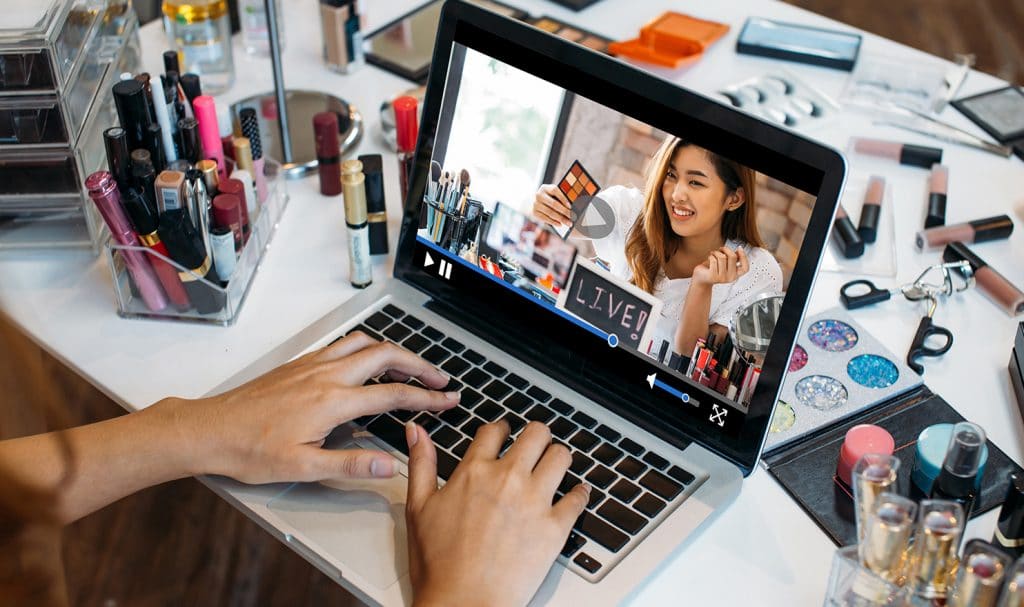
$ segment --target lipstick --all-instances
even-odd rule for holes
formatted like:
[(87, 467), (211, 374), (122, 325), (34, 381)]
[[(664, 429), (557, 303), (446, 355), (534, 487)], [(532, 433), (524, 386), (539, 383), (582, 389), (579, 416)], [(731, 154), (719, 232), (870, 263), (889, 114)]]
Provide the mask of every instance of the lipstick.
[(868, 518), (875, 507), (875, 503), (883, 492), (890, 491), (896, 482), (900, 463), (899, 459), (892, 455), (868, 453), (864, 455), (858, 460), (853, 469), (851, 475), (853, 494), (855, 506), (855, 517), (859, 541), (863, 541)]
[(1024, 475), (1017, 472), (1011, 472), (1008, 476), (1009, 484), (1006, 496), (999, 513), (998, 522), (992, 542), (1013, 558), (1017, 558), (1024, 555)]
[[(912, 500), (890, 493), (883, 493), (878, 498), (866, 522), (866, 527), (862, 535), (863, 539), (858, 548), (858, 555), (862, 566), (889, 582), (895, 582), (902, 572), (904, 553), (913, 530), (917, 505)], [(864, 598), (874, 598), (872, 595)]]
[[(92, 174), (86, 179), (85, 184), (90, 197), (96, 205), (111, 233), (112, 238), (118, 245), (138, 247), (140, 243), (122, 207), (119, 192), (113, 176), (107, 171), (99, 171)], [(158, 312), (166, 308), (168, 304), (167, 298), (154, 271), (145, 254), (137, 250), (121, 250), (127, 269), (147, 307), (154, 312)]]
[(362, 172), (362, 163), (358, 160), (348, 160), (342, 163), (342, 185), (344, 193), (345, 216), (348, 235), (348, 247), (350, 266), (350, 282), (354, 288), (365, 288), (372, 283), (372, 271), (370, 256), (365, 187), (365, 178)]
[(965, 520), (962, 509), (958, 503), (946, 501), (925, 499), (920, 502), (919, 509), (918, 527), (912, 549), (912, 559), (913, 567), (908, 584), (915, 596), (926, 599), (945, 598), (953, 579), (952, 578), (958, 562), (957, 554)]
[(877, 232), (880, 215), (880, 211), (885, 189), (885, 178), (877, 176), (870, 176), (868, 186), (861, 212), (857, 231), (865, 243), (875, 243), (877, 236)]
[(262, 140), (256, 111), (252, 108), (244, 108), (239, 113), (239, 120), (242, 136), (249, 140), (252, 160), (252, 171), (260, 204), (265, 203), (268, 195), (268, 188), (264, 171), (264, 157), (262, 149)]
[(387, 220), (382, 169), (382, 158), (380, 154), (368, 154), (357, 157), (363, 166), (367, 204), (367, 218), (369, 226), (370, 255), (376, 255), (387, 254), (389, 250), (387, 228)]
[(236, 252), (233, 233), (229, 228), (216, 227), (211, 230), (210, 242), (213, 256), (217, 269), (217, 274), (223, 284), (228, 284), (236, 268)]
[(899, 142), (865, 138), (853, 138), (854, 149), (857, 153), (892, 159), (904, 165), (930, 169), (934, 164), (942, 162), (943, 149), (909, 144)]
[[(142, 245), (169, 259), (169, 253), (157, 234), (158, 216), (151, 211), (141, 191), (133, 187), (126, 190), (122, 199), (123, 207), (135, 230)], [(175, 307), (181, 311), (186, 311), (192, 306), (179, 277), (178, 272), (173, 266), (163, 259), (157, 256), (149, 256), (149, 260), (164, 290)]]
[(320, 193), (325, 196), (335, 196), (341, 193), (340, 151), (338, 140), (338, 122), (337, 115), (330, 111), (316, 113), (313, 119), (320, 188)]
[(225, 294), (209, 286), (205, 281), (217, 282), (218, 278), (212, 258), (204, 248), (203, 239), (193, 225), (185, 209), (175, 209), (164, 212), (160, 217), (158, 233), (174, 261), (190, 271), (180, 272), (179, 276), (189, 296), (197, 311), (203, 314), (218, 312), (224, 308), (226, 301)]
[(212, 97), (203, 95), (196, 98), (193, 103), (193, 107), (198, 125), (200, 140), (202, 144), (204, 157), (213, 160), (217, 163), (219, 179), (223, 180), (227, 178), (224, 152), (220, 139), (215, 103)]
[(409, 96), (400, 96), (393, 101), (393, 109), (395, 117), (400, 176), (400, 195), (403, 206), (405, 204), (412, 175), (415, 156), (415, 149), (418, 136), (418, 103), (415, 97)]
[(243, 246), (243, 235), (241, 225), (241, 206), (244, 204), (236, 194), (219, 194), (213, 198), (212, 206), (213, 224), (216, 227), (230, 230), (233, 235), (235, 251), (240, 251)]
[(145, 133), (151, 122), (148, 101), (143, 84), (133, 79), (120, 81), (113, 85), (112, 91), (120, 125), (126, 132), (128, 150), (134, 150), (140, 148), (145, 148)]
[(929, 187), (928, 208), (924, 226), (926, 229), (944, 225), (945, 223), (946, 205), (948, 186), (948, 168), (940, 164), (935, 164), (932, 168), (929, 180)]
[(920, 231), (916, 237), (916, 245), (919, 250), (934, 250), (955, 241), (966, 243), (974, 243), (1006, 239), (1013, 233), (1014, 225), (1012, 220), (1009, 216), (1004, 214), (947, 226), (940, 226)]
[(1012, 568), (1006, 578), (1006, 584), (1001, 598), (998, 607), (1021, 607), (1024, 603), (1024, 560), (1018, 560)]
[(982, 540), (974, 539), (967, 543), (957, 576), (952, 595), (947, 603), (948, 607), (996, 607), (1004, 577), (1011, 564), (1009, 558), (993, 546)]
[(131, 172), (130, 157), (127, 145), (126, 131), (120, 127), (110, 127), (103, 132), (104, 141), (107, 159), (108, 169), (117, 182), (119, 189), (125, 190), (131, 185)]
[(965, 245), (959, 242), (947, 244), (943, 252), (944, 261), (949, 262), (965, 260), (969, 262), (974, 272), (976, 282), (980, 290), (1009, 315), (1014, 316), (1024, 313), (1024, 293), (991, 267)]
[(247, 212), (250, 217), (255, 217), (258, 210), (254, 167), (249, 139), (245, 137), (238, 137), (233, 139), (234, 156), (237, 169), (232, 173), (231, 178), (241, 180), (245, 188)]
[(835, 237), (835, 241), (844, 257), (852, 259), (862, 256), (865, 250), (865, 243), (858, 231), (854, 226), (847, 213), (841, 203), (837, 207), (832, 233)]
[[(251, 230), (250, 218), (248, 212), (246, 197), (248, 193), (244, 182), (238, 179), (232, 178), (220, 182), (218, 187), (220, 194), (232, 194), (236, 196), (240, 202), (240, 219), (242, 235), (242, 245), (246, 244), (249, 238)], [(251, 191), (251, 184), (248, 189)]]
[(196, 163), (196, 168), (202, 172), (207, 193), (212, 198), (219, 194), (219, 179), (217, 171), (217, 166), (215, 162), (210, 160), (202, 160)]

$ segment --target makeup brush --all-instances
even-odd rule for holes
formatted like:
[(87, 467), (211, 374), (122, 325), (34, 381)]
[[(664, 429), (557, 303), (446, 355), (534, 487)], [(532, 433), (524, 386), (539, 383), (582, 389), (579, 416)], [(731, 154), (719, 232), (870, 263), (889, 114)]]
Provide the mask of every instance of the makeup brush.
[(439, 182), (442, 174), (442, 169), (440, 164), (435, 161), (431, 161), (431, 167), (430, 180), (432, 189), (430, 199), (437, 200), (438, 198), (439, 190), (440, 186)]
[(461, 187), (460, 192), (460, 196), (458, 204), (458, 211), (460, 215), (464, 212), (467, 196), (468, 198), (468, 191), (470, 184), (470, 175), (467, 169), (462, 169), (460, 175), (460, 181)]

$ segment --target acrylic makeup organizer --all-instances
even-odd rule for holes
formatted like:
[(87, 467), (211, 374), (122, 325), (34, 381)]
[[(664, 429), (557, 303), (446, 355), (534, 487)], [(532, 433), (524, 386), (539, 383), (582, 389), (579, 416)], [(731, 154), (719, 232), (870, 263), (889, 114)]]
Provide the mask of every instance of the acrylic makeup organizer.
[[(235, 270), (230, 281), (223, 287), (211, 276), (205, 279), (170, 259), (146, 247), (117, 245), (112, 242), (107, 243), (106, 250), (112, 275), (119, 316), (127, 318), (182, 321), (227, 326), (234, 324), (244, 304), (289, 200), (286, 187), (286, 180), (280, 164), (268, 158), (264, 168), (268, 190), (267, 198), (252, 221), (249, 239), (238, 255)], [(224, 301), (224, 307), (216, 312), (205, 314), (199, 312), (194, 307), (183, 311), (175, 309), (172, 303), (158, 313), (150, 310), (138, 295), (122, 254), (128, 251), (138, 251), (151, 263), (166, 262), (179, 273), (192, 275), (213, 300)]]
[(52, 0), (45, 2), (19, 2), (15, 0), (0, 0), (0, 13), (5, 14), (0, 29), (0, 250), (34, 248), (89, 248), (98, 253), (106, 230), (83, 186), (86, 175), (105, 167), (102, 130), (117, 121), (111, 91), (121, 72), (137, 72), (140, 60), (137, 18), (128, 0)]

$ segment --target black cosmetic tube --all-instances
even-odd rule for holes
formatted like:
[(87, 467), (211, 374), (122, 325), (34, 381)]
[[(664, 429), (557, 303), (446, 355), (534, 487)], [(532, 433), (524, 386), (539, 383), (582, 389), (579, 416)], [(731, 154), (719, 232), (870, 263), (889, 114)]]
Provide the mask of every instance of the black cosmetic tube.
[(133, 79), (118, 82), (113, 87), (113, 94), (120, 125), (126, 132), (128, 149), (145, 148), (145, 137), (146, 131), (152, 122), (150, 116), (147, 98), (143, 84)]
[(179, 276), (192, 303), (200, 313), (206, 314), (220, 312), (226, 304), (226, 294), (210, 286), (212, 284), (220, 285), (220, 281), (212, 258), (205, 248), (202, 237), (192, 224), (187, 209), (175, 209), (161, 213), (158, 234), (165, 245), (172, 259), (177, 263), (192, 272), (180, 272)]
[(164, 72), (166, 73), (172, 71), (179, 72), (179, 59), (178, 52), (174, 50), (168, 50), (163, 53)]
[(202, 94), (200, 75), (193, 73), (186, 73), (181, 75), (180, 79), (180, 83), (183, 91), (190, 104), (191, 104), (194, 99)]
[(363, 164), (363, 172), (365, 176), (365, 184), (367, 207), (367, 219), (369, 227), (369, 245), (371, 255), (380, 255), (389, 253), (386, 210), (382, 168), (382, 158), (380, 154), (370, 154), (357, 157)]
[(163, 146), (162, 134), (162, 130), (159, 125), (154, 123), (147, 128), (145, 149), (149, 151), (155, 172), (158, 173), (166, 169), (167, 161)]
[(193, 165), (199, 162), (202, 158), (202, 150), (198, 132), (198, 122), (193, 118), (184, 118), (178, 121), (178, 145), (181, 157)]
[(865, 244), (853, 223), (850, 219), (842, 205), (840, 204), (837, 210), (832, 232), (839, 247), (844, 257), (852, 259), (862, 256), (865, 250)]
[(131, 185), (131, 171), (130, 156), (127, 145), (126, 131), (120, 127), (112, 127), (105, 130), (103, 134), (108, 166), (110, 172), (117, 182), (119, 190), (124, 191)]

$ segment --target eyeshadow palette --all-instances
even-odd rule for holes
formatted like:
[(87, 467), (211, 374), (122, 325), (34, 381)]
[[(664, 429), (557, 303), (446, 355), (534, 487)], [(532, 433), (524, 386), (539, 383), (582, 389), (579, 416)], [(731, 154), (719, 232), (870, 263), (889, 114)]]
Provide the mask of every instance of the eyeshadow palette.
[(789, 73), (770, 73), (723, 87), (717, 93), (733, 106), (772, 122), (794, 128), (806, 127), (819, 124), (838, 115), (839, 106), (825, 94), (812, 87), (801, 82)]
[(806, 319), (799, 333), (765, 447), (766, 451), (782, 447), (842, 418), (862, 411), (922, 384), (921, 379), (905, 363), (855, 322), (845, 310), (838, 307)]
[(598, 52), (607, 53), (612, 40), (547, 16), (543, 16), (533, 19), (528, 19), (527, 22), (537, 28), (565, 39), (574, 42)]
[(568, 171), (559, 183), (558, 187), (568, 200), (571, 206), (572, 226), (556, 230), (563, 239), (567, 238), (578, 221), (582, 218), (594, 197), (600, 189), (600, 187), (578, 160), (574, 160)]

